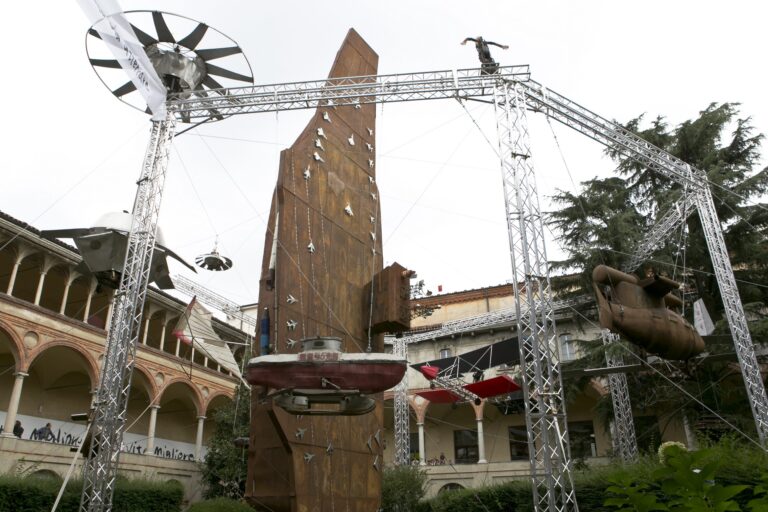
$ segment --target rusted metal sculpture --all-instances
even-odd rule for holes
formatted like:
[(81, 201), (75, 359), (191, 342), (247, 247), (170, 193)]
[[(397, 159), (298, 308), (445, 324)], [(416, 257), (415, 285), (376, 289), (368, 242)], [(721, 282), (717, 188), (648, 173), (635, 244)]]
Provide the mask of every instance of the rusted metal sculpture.
[[(375, 104), (336, 105), (324, 100), (292, 147), (282, 152), (279, 173), (268, 222), (259, 299), (260, 308), (259, 337), (262, 356), (251, 360), (249, 381), (266, 383), (258, 362), (284, 358), (292, 365), (300, 359), (313, 359), (313, 370), (318, 368), (316, 357), (361, 357), (383, 352), (383, 332), (408, 321), (408, 310), (397, 302), (409, 285), (409, 273), (401, 267), (390, 267), (383, 273), (379, 197), (375, 176)], [(246, 499), (255, 507), (276, 512), (314, 510), (373, 511), (379, 509), (383, 450), (383, 412), (380, 392), (338, 403), (337, 415), (313, 415), (301, 410), (319, 395), (283, 393), (270, 397), (270, 392), (293, 383), (285, 378), (254, 388)], [(329, 77), (376, 75), (378, 56), (354, 30), (350, 30), (338, 53)], [(323, 381), (298, 373), (293, 385), (316, 387), (321, 398), (320, 411), (325, 409), (321, 399), (334, 389), (332, 378), (323, 391)], [(379, 315), (383, 306), (393, 315)]]
[(680, 284), (668, 278), (655, 274), (644, 279), (620, 271), (604, 265), (599, 265), (593, 271), (592, 278), (593, 286), (598, 302), (600, 326), (623, 336), (628, 340), (650, 352), (666, 359), (686, 360), (704, 351), (704, 341), (692, 325), (673, 309), (682, 307), (682, 300), (670, 292), (678, 288)]

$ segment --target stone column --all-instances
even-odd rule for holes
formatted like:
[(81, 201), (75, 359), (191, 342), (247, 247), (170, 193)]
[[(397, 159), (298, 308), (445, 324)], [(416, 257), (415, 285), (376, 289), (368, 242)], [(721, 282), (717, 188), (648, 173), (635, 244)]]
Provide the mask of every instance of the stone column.
[(22, 391), (24, 378), (28, 376), (28, 373), (21, 372), (17, 372), (14, 374), (15, 378), (10, 398), (5, 420), (3, 436), (6, 437), (14, 437), (13, 433), (13, 429), (16, 419)]
[(45, 279), (47, 272), (46, 270), (41, 270), (35, 295), (34, 301), (34, 305), (39, 305), (40, 300)]
[(203, 436), (204, 428), (204, 422), (206, 417), (201, 415), (197, 417), (198, 421), (196, 437), (195, 450), (195, 460), (199, 462), (201, 457)]
[(485, 464), (488, 462), (486, 458), (483, 425), (483, 417), (485, 400), (483, 400), (478, 404), (471, 403), (475, 413), (476, 419), (478, 438), (478, 464)]
[(178, 338), (176, 338), (175, 355), (177, 357), (179, 357), (180, 347), (180, 339)]
[(149, 326), (151, 318), (151, 314), (148, 310), (145, 314), (146, 317), (144, 321), (144, 329), (142, 337), (141, 342), (142, 345), (146, 345), (146, 343), (148, 335)]
[(145, 454), (149, 455), (153, 455), (154, 450), (155, 434), (156, 427), (157, 413), (160, 408), (160, 405), (150, 405), (150, 415), (148, 432), (147, 439), (147, 446)]
[(79, 277), (79, 274), (73, 271), (70, 271), (65, 284), (64, 291), (60, 307), (59, 314), (64, 315), (65, 313), (67, 301), (71, 286), (75, 280)]
[(418, 431), (419, 449), (419, 464), (423, 466), (427, 465), (426, 464), (425, 443), (424, 425), (423, 422), (417, 422)]
[[(92, 301), (92, 299), (98, 284), (97, 280), (95, 278), (91, 278), (89, 285), (89, 288), (84, 308), (83, 321), (87, 323), (89, 318)], [(109, 307), (111, 310), (111, 303)]]
[(426, 412), (430, 402), (422, 397), (415, 395), (410, 395), (408, 401), (416, 416), (418, 430), (419, 450), (419, 465), (426, 465), (424, 425)]
[(160, 336), (159, 349), (161, 351), (163, 351), (165, 342), (167, 327), (168, 321), (168, 317), (167, 312), (164, 316), (164, 320), (162, 324), (161, 337)]
[(24, 247), (19, 247), (17, 250), (16, 256), (6, 292), (6, 294), (11, 295), (13, 291), (19, 267), (23, 260), (33, 252)]

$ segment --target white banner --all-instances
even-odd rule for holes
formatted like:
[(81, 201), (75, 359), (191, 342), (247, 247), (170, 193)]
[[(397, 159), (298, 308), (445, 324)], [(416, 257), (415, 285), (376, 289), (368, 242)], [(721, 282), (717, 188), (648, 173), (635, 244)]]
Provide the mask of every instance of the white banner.
[(704, 303), (703, 299), (699, 299), (693, 303), (694, 313), (694, 326), (701, 336), (705, 336), (711, 334), (714, 330), (714, 326)]
[[(24, 431), (20, 439), (30, 440), (75, 446), (79, 444), (85, 431), (85, 424), (43, 418), (25, 415), (17, 415), (17, 420), (21, 421)], [(194, 461), (195, 445), (191, 443), (187, 443), (159, 438), (155, 438), (155, 445), (152, 455), (159, 457), (180, 460)], [(122, 453), (146, 454), (147, 436), (134, 433), (124, 433), (123, 440)], [(0, 425), (4, 424), (6, 411), (0, 411)], [(51, 425), (49, 434), (43, 429), (49, 422)], [(203, 458), (207, 450), (203, 445), (201, 452)]]
[(152, 65), (142, 45), (138, 39), (116, 0), (78, 0), (81, 7), (97, 32), (145, 100), (153, 115), (152, 120), (161, 121), (165, 119), (166, 111), (166, 98), (167, 90)]

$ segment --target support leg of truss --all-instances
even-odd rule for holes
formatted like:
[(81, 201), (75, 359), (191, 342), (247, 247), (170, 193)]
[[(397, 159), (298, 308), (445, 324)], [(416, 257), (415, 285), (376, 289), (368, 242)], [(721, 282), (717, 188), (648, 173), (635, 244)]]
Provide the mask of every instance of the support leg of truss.
[[(614, 414), (613, 429), (613, 444), (614, 452), (626, 463), (637, 461), (638, 451), (629, 392), (625, 373), (610, 373), (608, 378)], [(619, 367), (624, 365), (622, 354), (614, 352), (612, 345), (619, 342), (619, 336), (603, 328), (601, 335), (605, 350), (607, 367)]]
[(544, 237), (544, 230), (534, 172), (530, 156), (525, 95), (519, 84), (499, 80), (494, 91), (494, 97), (508, 229), (519, 342), (523, 393), (524, 397), (535, 510), (557, 512), (578, 510), (572, 479), (570, 452), (551, 289)]
[(105, 512), (111, 510), (119, 459), (126, 419), (126, 411), (135, 357), (136, 344), (140, 328), (147, 288), (151, 259), (155, 244), (158, 217), (167, 167), (168, 156), (174, 133), (175, 121), (173, 110), (169, 108), (166, 120), (153, 123), (150, 140), (145, 157), (132, 214), (133, 218), (119, 289), (115, 295), (113, 313), (108, 332), (99, 385), (92, 415), (91, 435), (92, 440), (83, 471), (83, 488), (80, 506), (82, 512)]
[[(394, 395), (394, 424), (395, 446), (395, 456), (394, 461), (397, 466), (410, 465), (410, 438), (408, 394), (408, 373), (407, 369), (401, 381), (396, 387)], [(407, 342), (404, 337), (394, 339), (393, 348), (393, 354), (402, 357), (407, 360)]]

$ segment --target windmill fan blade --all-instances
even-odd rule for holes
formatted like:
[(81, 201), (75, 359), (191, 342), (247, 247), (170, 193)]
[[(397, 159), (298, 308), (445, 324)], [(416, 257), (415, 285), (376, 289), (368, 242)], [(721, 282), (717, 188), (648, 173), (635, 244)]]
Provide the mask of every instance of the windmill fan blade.
[(113, 59), (89, 59), (91, 64), (94, 66), (119, 69), (121, 67), (118, 61)]
[(158, 42), (158, 40), (147, 34), (137, 27), (131, 23), (131, 27), (141, 44), (145, 46), (149, 46)]
[(133, 82), (129, 81), (117, 89), (112, 91), (115, 96), (120, 97), (124, 96), (124, 95), (136, 90), (136, 87)]
[(230, 47), (207, 49), (200, 50), (196, 51), (197, 55), (206, 61), (212, 60), (240, 53), (242, 53), (242, 51), (239, 47), (235, 46), (236, 47)]
[(246, 76), (211, 64), (206, 65), (209, 76), (210, 74), (240, 81), (249, 82), (253, 82), (253, 77)]
[(205, 75), (207, 76), (203, 79), (202, 84), (203, 84), (211, 89), (222, 89), (223, 87), (221, 84), (214, 79), (208, 75)]
[(157, 11), (153, 11), (152, 16), (155, 27), (159, 41), (164, 42), (174, 43), (176, 42), (166, 23), (162, 13)]
[(178, 44), (185, 47), (190, 49), (194, 49), (204, 36), (208, 28), (208, 26), (200, 22), (195, 29), (186, 36), (182, 40), (178, 41)]
[(88, 34), (94, 37), (101, 39), (101, 38), (100, 34), (94, 29), (92, 28), (88, 30)]

